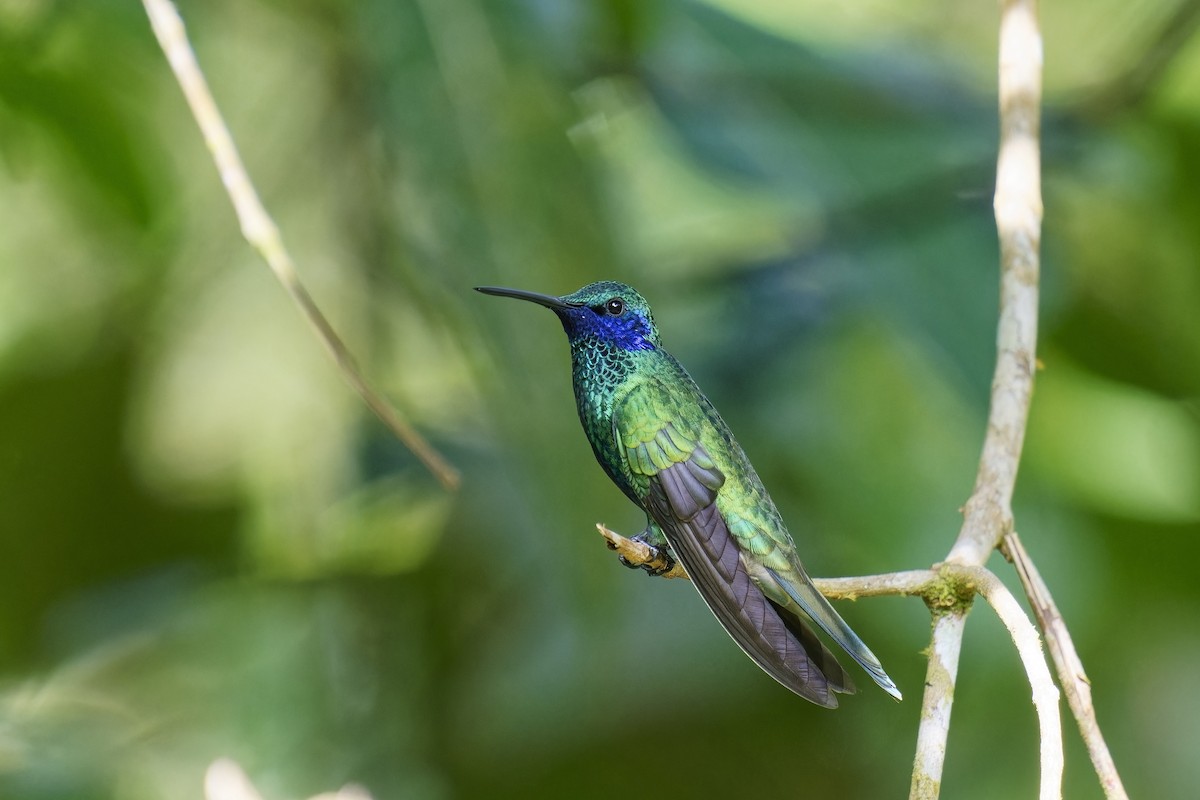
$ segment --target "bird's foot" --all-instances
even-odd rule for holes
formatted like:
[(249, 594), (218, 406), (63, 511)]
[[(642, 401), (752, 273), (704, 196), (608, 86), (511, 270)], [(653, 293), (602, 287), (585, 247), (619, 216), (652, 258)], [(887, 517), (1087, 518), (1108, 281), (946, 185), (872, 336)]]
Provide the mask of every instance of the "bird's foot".
[(672, 571), (676, 565), (676, 561), (667, 553), (652, 546), (647, 545), (651, 552), (649, 560), (645, 562), (635, 562), (630, 560), (623, 555), (619, 555), (620, 562), (629, 569), (643, 569), (650, 577), (660, 577)]
[(654, 531), (649, 529), (634, 537), (625, 537), (599, 524), (598, 528), (607, 541), (609, 549), (616, 551), (622, 564), (631, 569), (642, 569), (651, 577), (686, 578), (687, 573), (674, 557), (664, 539)]
[(630, 539), (638, 543), (645, 552), (645, 559), (636, 561), (632, 560), (623, 554), (619, 555), (619, 559), (624, 566), (633, 569), (643, 569), (650, 577), (660, 577), (672, 571), (676, 567), (676, 562), (668, 547), (655, 544), (651, 540), (658, 540), (660, 536), (648, 529)]

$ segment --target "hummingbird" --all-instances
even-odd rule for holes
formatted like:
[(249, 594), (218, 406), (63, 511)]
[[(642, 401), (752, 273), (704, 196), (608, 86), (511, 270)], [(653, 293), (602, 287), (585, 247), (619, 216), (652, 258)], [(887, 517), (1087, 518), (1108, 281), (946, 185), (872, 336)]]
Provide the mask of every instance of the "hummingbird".
[(836, 693), (854, 693), (854, 681), (815, 633), (813, 623), (848, 653), (884, 691), (900, 701), (901, 694), (876, 657), (811, 582), (777, 508), (730, 429), (682, 365), (663, 346), (649, 304), (634, 288), (620, 282), (600, 281), (561, 297), (508, 288), (476, 287), (481, 293), (530, 301), (555, 312), (570, 343), (574, 394), (582, 426), (599, 464), (612, 481), (647, 515), (647, 527), (635, 537), (666, 555), (669, 570), (677, 558), (712, 613), (738, 645), (766, 673), (804, 699), (831, 709), (838, 705)]

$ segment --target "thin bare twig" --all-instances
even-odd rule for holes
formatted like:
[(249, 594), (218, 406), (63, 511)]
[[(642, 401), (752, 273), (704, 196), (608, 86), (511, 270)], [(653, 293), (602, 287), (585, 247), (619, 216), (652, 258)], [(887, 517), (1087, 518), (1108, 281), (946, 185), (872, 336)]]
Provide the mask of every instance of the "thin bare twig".
[(1066, 625), (1044, 581), (1015, 532), (1011, 532), (1004, 538), (1003, 549), (1007, 557), (1013, 562), (1040, 627), (1043, 632), (1062, 687), (1077, 723), (1107, 800), (1128, 800), (1128, 796), (1099, 726), (1092, 701), (1091, 686)]
[(263, 206), (236, 149), (234, 142), (211, 93), (188, 40), (182, 20), (170, 0), (143, 0), (151, 25), (202, 132), (238, 218), (244, 237), (262, 256), (334, 359), (342, 375), (383, 423), (414, 453), (447, 489), (457, 488), (459, 473), (433, 448), (420, 435), (367, 381), (349, 351), (300, 280), (290, 255), (283, 244), (278, 228)]

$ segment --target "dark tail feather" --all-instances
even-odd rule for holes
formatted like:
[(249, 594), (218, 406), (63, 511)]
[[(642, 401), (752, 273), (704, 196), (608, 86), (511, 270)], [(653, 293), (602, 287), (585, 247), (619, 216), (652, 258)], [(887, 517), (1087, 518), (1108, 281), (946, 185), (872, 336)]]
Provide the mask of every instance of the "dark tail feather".
[(834, 609), (830, 603), (807, 578), (794, 582), (787, 581), (771, 569), (771, 574), (802, 612), (806, 614), (856, 661), (863, 667), (878, 685), (897, 700), (902, 700), (901, 693), (884, 670), (878, 659)]
[(831, 691), (846, 694), (853, 694), (857, 690), (852, 679), (833, 654), (816, 635), (814, 631), (800, 619), (789, 613), (777, 604), (767, 599), (779, 615), (785, 626), (798, 640), (814, 666), (824, 677)]

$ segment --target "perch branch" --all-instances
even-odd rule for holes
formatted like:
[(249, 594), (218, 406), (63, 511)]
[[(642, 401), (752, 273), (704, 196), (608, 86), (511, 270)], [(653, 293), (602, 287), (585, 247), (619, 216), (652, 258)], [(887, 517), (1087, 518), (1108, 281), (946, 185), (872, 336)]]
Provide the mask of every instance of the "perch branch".
[(935, 592), (939, 582), (939, 574), (932, 570), (911, 570), (898, 572), (864, 576), (829, 578), (813, 578), (813, 583), (822, 594), (831, 599), (840, 600), (855, 600), (866, 597), (889, 596), (918, 596), (925, 597)]
[[(940, 576), (930, 569), (908, 571), (866, 576), (831, 578), (814, 578), (813, 583), (822, 594), (831, 599), (840, 600), (855, 600), (862, 597), (889, 596), (925, 596), (933, 593)], [(607, 542), (609, 549), (616, 551), (631, 565), (637, 567), (646, 566), (656, 571), (666, 568), (668, 561), (665, 554), (659, 549), (634, 539), (625, 537), (602, 524), (597, 524), (597, 529)], [(689, 579), (687, 573), (679, 563), (675, 562), (673, 568), (657, 577)]]
[(367, 381), (349, 351), (300, 280), (291, 257), (284, 245), (278, 228), (263, 206), (245, 168), (196, 59), (181, 18), (170, 0), (143, 0), (153, 30), (202, 132), (239, 221), (244, 237), (261, 255), (333, 358), (340, 372), (371, 410), (423, 463), (447, 489), (457, 488), (459, 474)]
[(1006, 555), (1013, 563), (1045, 639), (1070, 708), (1075, 718), (1106, 797), (1110, 800), (1129, 800), (1098, 723), (1092, 701), (1091, 687), (1066, 625), (1047, 587), (1016, 533), (1011, 531), (1005, 538), (1003, 548)]

